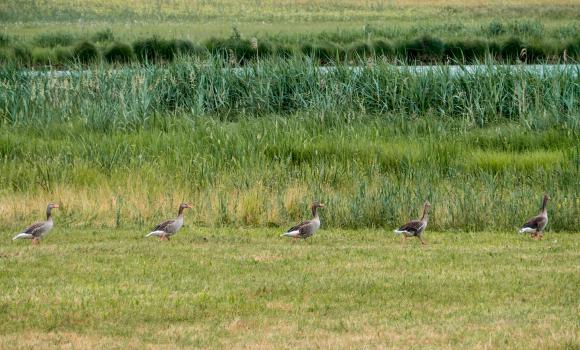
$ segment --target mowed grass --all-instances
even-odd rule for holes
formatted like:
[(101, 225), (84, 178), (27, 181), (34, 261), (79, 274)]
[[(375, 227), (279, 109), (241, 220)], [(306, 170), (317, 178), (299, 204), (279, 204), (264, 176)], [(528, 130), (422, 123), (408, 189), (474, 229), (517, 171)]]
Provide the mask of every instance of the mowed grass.
[(349, 231), (324, 228), (312, 239), (295, 243), (278, 236), (283, 229), (212, 229), (187, 226), (170, 242), (142, 238), (148, 230), (69, 230), (58, 226), (38, 247), (25, 242), (9, 242), (11, 232), (3, 232), (0, 251), (0, 348), (46, 348), (246, 348), (250, 349), (311, 348), (448, 348), (492, 349), (505, 348), (579, 349), (580, 345), (580, 273), (580, 241), (570, 233), (549, 233), (539, 242), (513, 232), (495, 233), (447, 233), (426, 232), (427, 246), (421, 246), (416, 239), (404, 243), (387, 229)]

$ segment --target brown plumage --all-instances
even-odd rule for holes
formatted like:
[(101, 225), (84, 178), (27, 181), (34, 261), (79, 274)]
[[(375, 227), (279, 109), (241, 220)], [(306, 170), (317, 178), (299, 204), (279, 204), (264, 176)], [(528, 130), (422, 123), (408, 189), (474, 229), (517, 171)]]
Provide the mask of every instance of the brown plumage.
[(420, 240), (422, 244), (426, 244), (422, 237), (422, 233), (426, 228), (428, 223), (429, 215), (429, 211), (430, 205), (429, 201), (425, 201), (423, 208), (423, 214), (420, 220), (413, 220), (408, 222), (396, 230), (393, 231), (398, 234), (403, 234), (405, 241), (409, 237), (415, 236)]
[(49, 203), (47, 207), (46, 212), (47, 219), (44, 221), (34, 223), (30, 225), (13, 237), (13, 240), (22, 239), (31, 239), (32, 244), (39, 244), (41, 238), (53, 228), (53, 223), (51, 210), (55, 208), (59, 208), (59, 204)]
[(182, 226), (184, 222), (184, 216), (183, 211), (187, 208), (192, 208), (192, 204), (182, 203), (179, 207), (178, 214), (177, 218), (172, 220), (168, 220), (161, 223), (154, 227), (153, 231), (146, 235), (146, 237), (156, 236), (161, 240), (170, 240), (170, 237), (176, 233)]
[(281, 236), (296, 238), (300, 238), (305, 239), (312, 236), (317, 231), (320, 226), (320, 219), (317, 210), (319, 208), (325, 208), (324, 204), (318, 202), (314, 202), (311, 206), (312, 214), (313, 218), (310, 220), (301, 222), (301, 223), (292, 227), (285, 232)]
[(543, 236), (543, 231), (546, 226), (548, 222), (547, 203), (550, 198), (546, 193), (543, 199), (542, 206), (538, 215), (531, 218), (525, 223), (519, 231), (521, 233), (530, 233), (532, 238), (537, 239), (541, 239)]

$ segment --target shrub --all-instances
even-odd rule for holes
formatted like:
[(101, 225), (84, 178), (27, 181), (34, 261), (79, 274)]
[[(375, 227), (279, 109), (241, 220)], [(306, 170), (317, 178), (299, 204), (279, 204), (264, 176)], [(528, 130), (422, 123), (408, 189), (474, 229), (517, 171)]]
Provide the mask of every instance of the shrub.
[(379, 39), (372, 42), (372, 47), (375, 55), (378, 56), (390, 57), (394, 56), (395, 52), (393, 45), (388, 41), (380, 39)]
[(106, 28), (106, 29), (98, 31), (93, 34), (91, 38), (92, 41), (97, 43), (106, 42), (113, 42), (115, 39), (113, 31), (109, 28)]
[(332, 44), (322, 45), (316, 45), (306, 44), (301, 47), (301, 52), (305, 55), (317, 61), (322, 64), (330, 64), (330, 63), (344, 60), (346, 56), (345, 50)]
[(483, 60), (488, 49), (486, 43), (482, 41), (474, 40), (476, 41), (459, 41), (451, 42), (446, 44), (444, 52), (445, 56), (449, 58), (460, 62), (469, 63), (479, 60)]
[(164, 60), (172, 61), (177, 52), (177, 45), (175, 40), (169, 41), (154, 37), (146, 39), (140, 40), (133, 43), (133, 50), (138, 59), (143, 62), (154, 63)]
[(138, 40), (133, 43), (133, 50), (136, 56), (140, 61), (145, 62), (149, 62), (154, 63), (159, 59), (160, 53), (160, 43), (158, 38), (154, 37), (148, 39)]
[(158, 45), (159, 53), (159, 57), (161, 60), (170, 62), (171, 61), (177, 56), (178, 52), (178, 48), (177, 41), (175, 40), (169, 40), (159, 39), (159, 47)]
[(258, 57), (266, 57), (271, 56), (274, 50), (269, 42), (261, 40), (258, 40), (258, 45), (257, 50), (252, 46), (252, 42), (249, 40), (240, 38), (236, 36), (233, 36), (227, 39), (222, 39), (210, 38), (205, 44), (207, 48), (212, 55), (242, 64), (248, 61), (256, 59)]
[(542, 43), (535, 43), (533, 44), (529, 44), (526, 48), (525, 55), (519, 58), (523, 59), (527, 62), (536, 63), (544, 61), (548, 58), (548, 54), (549, 48)]
[(580, 37), (568, 42), (565, 48), (567, 55), (568, 58), (576, 61), (580, 61)]
[(412, 61), (430, 62), (431, 61), (441, 61), (444, 50), (444, 43), (439, 39), (427, 35), (422, 37), (403, 44), (403, 50), (407, 60)]
[(501, 57), (507, 61), (514, 61), (518, 60), (523, 48), (525, 47), (523, 43), (520, 39), (515, 37), (511, 37), (504, 42), (501, 46)]
[(187, 40), (175, 40), (175, 44), (177, 51), (178, 55), (189, 56), (195, 56), (199, 55), (201, 51), (200, 48), (193, 44), (191, 41)]
[(133, 50), (130, 45), (123, 43), (116, 42), (109, 46), (105, 51), (103, 56), (106, 61), (110, 63), (126, 63), (131, 62), (134, 58), (134, 54)]
[(99, 56), (99, 52), (96, 46), (92, 43), (87, 41), (83, 41), (76, 45), (73, 49), (73, 55), (74, 59), (81, 63), (86, 64), (91, 63), (97, 61)]
[(68, 33), (46, 33), (40, 35), (36, 37), (34, 41), (37, 46), (44, 47), (52, 48), (58, 46), (67, 46), (72, 45), (76, 38), (72, 34)]

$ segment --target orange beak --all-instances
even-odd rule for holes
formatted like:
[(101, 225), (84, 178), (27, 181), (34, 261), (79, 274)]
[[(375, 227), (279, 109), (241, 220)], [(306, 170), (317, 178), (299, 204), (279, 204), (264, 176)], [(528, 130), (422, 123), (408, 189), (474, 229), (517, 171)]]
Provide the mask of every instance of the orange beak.
[(319, 204), (320, 208), (325, 208), (325, 205), (321, 203), (320, 202), (320, 206)]
[(187, 208), (192, 208), (192, 204), (187, 204)]
[(59, 205), (58, 204), (54, 204), (53, 207), (54, 208), (59, 208)]

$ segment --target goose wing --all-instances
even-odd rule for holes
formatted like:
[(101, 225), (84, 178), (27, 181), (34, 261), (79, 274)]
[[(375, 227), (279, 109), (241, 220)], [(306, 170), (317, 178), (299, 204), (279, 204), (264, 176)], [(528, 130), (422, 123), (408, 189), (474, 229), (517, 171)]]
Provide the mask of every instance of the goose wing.
[(528, 220), (522, 227), (522, 229), (527, 228), (536, 230), (543, 227), (545, 225), (546, 221), (546, 217), (542, 216), (543, 215), (538, 215)]
[(168, 220), (166, 221), (161, 223), (156, 226), (153, 230), (154, 231), (162, 231), (167, 232), (168, 227), (174, 223), (176, 221), (174, 220)]
[(43, 231), (44, 225), (45, 227), (45, 222), (35, 222), (24, 229), (21, 233), (24, 233), (29, 234), (36, 237), (36, 236), (40, 235)]
[(292, 227), (285, 232), (299, 231), (302, 232), (303, 229), (308, 227), (311, 223), (311, 220), (306, 220), (308, 221), (304, 221)]
[(424, 223), (422, 221), (418, 220), (413, 220), (408, 222), (399, 228), (398, 231), (406, 231), (412, 233), (416, 233), (420, 231), (423, 227)]

